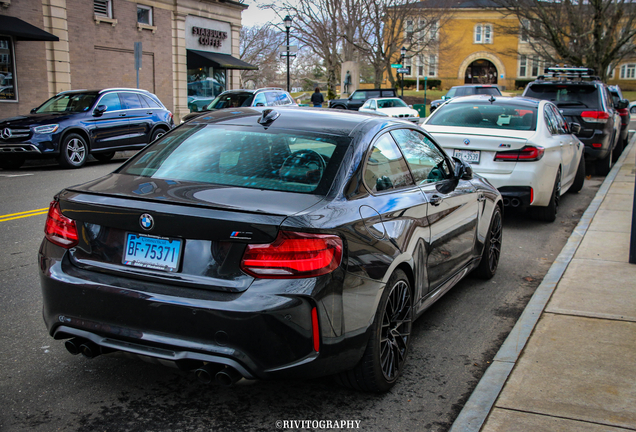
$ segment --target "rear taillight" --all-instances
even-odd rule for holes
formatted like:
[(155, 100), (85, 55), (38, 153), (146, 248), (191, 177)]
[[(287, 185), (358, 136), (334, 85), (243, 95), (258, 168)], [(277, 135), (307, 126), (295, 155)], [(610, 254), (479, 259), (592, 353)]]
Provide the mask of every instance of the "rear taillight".
[(610, 116), (607, 112), (601, 111), (583, 111), (581, 114), (581, 118), (585, 121), (589, 123), (606, 123)]
[(513, 161), (517, 162), (530, 161), (536, 161), (542, 158), (545, 151), (543, 147), (525, 146), (518, 150), (499, 152), (496, 153), (494, 159), (496, 161)]
[(249, 275), (259, 278), (273, 278), (278, 279), (314, 277), (330, 273), (340, 265), (343, 246), (342, 241), (338, 236), (281, 231), (275, 241), (269, 244), (251, 244), (246, 247), (241, 264), (241, 269)]
[(76, 246), (78, 243), (78, 234), (75, 221), (63, 215), (60, 209), (59, 202), (57, 201), (52, 201), (48, 213), (45, 228), (45, 237), (51, 242), (66, 249)]
[(619, 109), (617, 110), (620, 116), (625, 117), (630, 115), (629, 110), (626, 108), (622, 108), (624, 109)]
[(172, 112), (169, 112), (170, 122), (172, 124), (174, 124), (174, 117)]

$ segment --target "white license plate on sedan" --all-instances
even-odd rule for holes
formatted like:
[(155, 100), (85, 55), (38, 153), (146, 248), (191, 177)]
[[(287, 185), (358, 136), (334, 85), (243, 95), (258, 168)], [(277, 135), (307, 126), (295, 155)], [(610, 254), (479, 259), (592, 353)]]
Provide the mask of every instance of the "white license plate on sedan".
[(126, 233), (125, 251), (123, 259), (123, 264), (132, 266), (171, 272), (175, 272), (178, 267), (182, 244), (181, 240), (166, 238), (149, 236), (133, 233)]
[(479, 164), (480, 160), (480, 151), (464, 150), (454, 149), (453, 156), (471, 164)]

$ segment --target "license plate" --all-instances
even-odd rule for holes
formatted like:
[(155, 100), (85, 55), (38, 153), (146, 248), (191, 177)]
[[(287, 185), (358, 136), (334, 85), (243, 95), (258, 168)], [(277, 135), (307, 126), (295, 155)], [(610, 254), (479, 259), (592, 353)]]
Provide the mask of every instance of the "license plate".
[(471, 164), (479, 164), (480, 160), (480, 151), (465, 150), (461, 150), (455, 149), (453, 155), (454, 157), (462, 159), (462, 160)]
[(175, 272), (178, 267), (182, 243), (181, 240), (175, 239), (156, 237), (133, 233), (127, 233), (125, 253), (123, 259), (123, 264), (132, 266), (171, 272)]

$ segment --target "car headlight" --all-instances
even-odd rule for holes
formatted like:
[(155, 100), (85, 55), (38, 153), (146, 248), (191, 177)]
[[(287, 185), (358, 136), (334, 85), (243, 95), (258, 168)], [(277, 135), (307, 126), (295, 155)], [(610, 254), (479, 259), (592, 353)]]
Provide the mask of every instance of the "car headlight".
[(53, 124), (49, 125), (45, 125), (34, 127), (33, 129), (35, 133), (43, 134), (47, 134), (56, 132), (59, 128), (59, 124)]

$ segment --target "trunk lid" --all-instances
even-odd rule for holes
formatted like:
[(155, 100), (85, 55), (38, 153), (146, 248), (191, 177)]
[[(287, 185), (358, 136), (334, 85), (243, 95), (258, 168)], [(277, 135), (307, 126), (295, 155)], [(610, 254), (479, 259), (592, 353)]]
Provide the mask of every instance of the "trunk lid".
[(473, 171), (486, 177), (490, 174), (511, 174), (517, 162), (507, 162), (494, 161), (495, 154), (499, 151), (519, 150), (525, 146), (530, 138), (535, 135), (536, 131), (505, 130), (477, 128), (465, 128), (465, 132), (458, 132), (459, 128), (453, 128), (453, 131), (449, 131), (449, 127), (425, 125), (425, 129), (430, 133), (450, 156), (454, 156), (456, 151), (470, 152), (478, 152), (479, 156), (478, 163), (467, 161), (472, 165)]
[[(78, 246), (70, 250), (71, 262), (78, 267), (98, 273), (102, 272), (168, 284), (233, 292), (239, 292), (248, 288), (254, 278), (240, 271), (240, 262), (247, 243), (270, 243), (277, 237), (279, 227), (287, 216), (300, 213), (321, 201), (322, 196), (181, 182), (117, 174), (112, 174), (87, 184), (66, 189), (59, 197), (61, 210), (64, 215), (76, 221), (80, 242)], [(157, 244), (157, 250), (150, 248), (151, 243)], [(134, 241), (142, 245), (135, 250)]]

